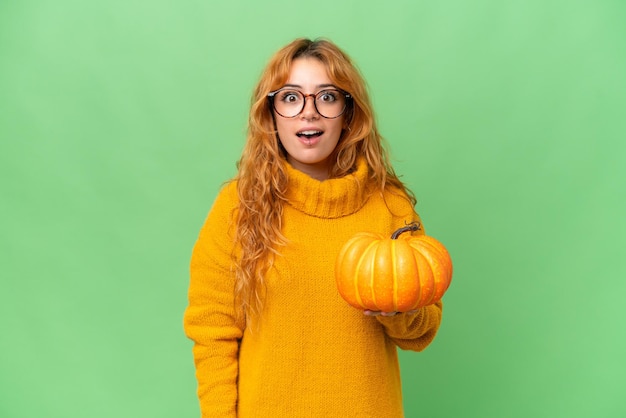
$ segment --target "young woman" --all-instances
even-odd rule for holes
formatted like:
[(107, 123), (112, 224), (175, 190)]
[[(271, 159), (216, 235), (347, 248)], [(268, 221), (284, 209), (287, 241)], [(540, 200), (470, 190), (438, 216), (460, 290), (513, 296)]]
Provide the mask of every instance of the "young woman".
[(192, 255), (188, 306), (184, 319), (185, 333), (195, 342), (193, 350), (202, 417), (403, 417), (401, 386), (396, 348), (421, 351), (435, 338), (441, 319), (441, 302), (407, 313), (359, 311), (346, 303), (337, 292), (333, 266), (341, 246), (356, 232), (367, 231), (387, 234), (419, 218), (414, 209), (415, 199), (394, 173), (377, 130), (365, 83), (349, 57), (330, 41), (298, 39), (278, 51), (269, 62), (253, 94), (247, 141), (238, 165), (238, 175), (221, 190), (201, 230)]

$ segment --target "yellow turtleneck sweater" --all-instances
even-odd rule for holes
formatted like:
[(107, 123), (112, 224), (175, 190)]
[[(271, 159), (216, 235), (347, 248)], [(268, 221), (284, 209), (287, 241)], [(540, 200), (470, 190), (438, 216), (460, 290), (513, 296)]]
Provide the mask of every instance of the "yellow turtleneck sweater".
[(365, 186), (368, 174), (365, 162), (360, 161), (355, 172), (343, 178), (317, 181), (287, 165), (289, 177), (288, 203), (284, 208), (283, 233), (288, 241), (267, 277), (267, 290), (263, 314), (250, 330), (234, 320), (233, 291), (234, 281), (231, 263), (233, 244), (233, 209), (237, 207), (236, 183), (231, 183), (220, 192), (201, 231), (192, 254), (188, 307), (184, 319), (185, 332), (195, 343), (193, 349), (202, 417), (231, 418), (369, 417), (376, 418), (397, 418), (403, 416), (401, 385), (396, 347), (421, 352), (433, 339), (441, 322), (442, 303), (424, 307), (414, 314), (400, 314), (392, 317), (368, 316), (347, 304), (338, 294), (334, 276), (334, 264), (339, 249), (349, 237), (361, 230), (389, 234), (406, 223), (418, 219), (409, 201), (397, 194), (368, 193)]

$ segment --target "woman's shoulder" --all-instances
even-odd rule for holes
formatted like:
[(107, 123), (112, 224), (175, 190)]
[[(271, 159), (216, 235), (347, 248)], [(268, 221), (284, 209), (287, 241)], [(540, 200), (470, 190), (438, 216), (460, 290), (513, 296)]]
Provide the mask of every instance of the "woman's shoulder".
[(387, 184), (382, 194), (386, 202), (391, 205), (405, 207), (413, 207), (414, 205), (412, 198), (412, 195), (409, 195), (409, 191), (395, 185), (391, 185)]
[(207, 241), (215, 241), (216, 237), (221, 235), (225, 236), (232, 232), (232, 227), (235, 221), (238, 208), (238, 202), (236, 181), (230, 180), (222, 184), (207, 214), (203, 225), (200, 232), (200, 240)]
[(231, 179), (221, 184), (215, 200), (214, 204), (231, 205), (235, 205), (238, 201), (238, 190), (237, 186), (238, 182), (236, 179)]
[(238, 197), (237, 184), (236, 180), (229, 180), (221, 185), (214, 199), (209, 211), (209, 216), (218, 217), (231, 217), (233, 213), (238, 207)]
[(385, 207), (392, 217), (404, 220), (415, 218), (415, 207), (411, 196), (403, 189), (394, 185), (387, 185), (382, 192), (380, 189), (370, 197), (371, 202), (378, 207)]

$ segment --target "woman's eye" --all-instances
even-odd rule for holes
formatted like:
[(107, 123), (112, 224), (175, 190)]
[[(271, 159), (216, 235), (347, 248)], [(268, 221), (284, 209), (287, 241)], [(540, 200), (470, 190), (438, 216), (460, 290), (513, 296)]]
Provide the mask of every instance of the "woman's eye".
[(334, 93), (332, 92), (322, 92), (320, 96), (320, 100), (323, 102), (332, 102), (336, 100), (336, 97)]
[(281, 101), (283, 101), (289, 103), (297, 102), (299, 99), (298, 95), (296, 93), (290, 92), (286, 92), (282, 94)]

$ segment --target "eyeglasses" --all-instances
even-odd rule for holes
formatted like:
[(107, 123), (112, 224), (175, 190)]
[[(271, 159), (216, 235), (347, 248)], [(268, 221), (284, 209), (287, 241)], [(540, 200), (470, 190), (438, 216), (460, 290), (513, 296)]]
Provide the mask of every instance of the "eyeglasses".
[(293, 118), (299, 115), (304, 109), (307, 97), (314, 97), (314, 106), (318, 114), (327, 119), (333, 119), (341, 116), (344, 112), (351, 97), (350, 93), (337, 89), (328, 89), (322, 90), (315, 94), (310, 94), (306, 95), (300, 91), (290, 88), (283, 88), (269, 93), (267, 97), (271, 102), (274, 110), (281, 116), (288, 118)]

